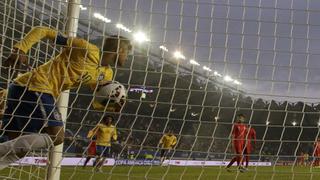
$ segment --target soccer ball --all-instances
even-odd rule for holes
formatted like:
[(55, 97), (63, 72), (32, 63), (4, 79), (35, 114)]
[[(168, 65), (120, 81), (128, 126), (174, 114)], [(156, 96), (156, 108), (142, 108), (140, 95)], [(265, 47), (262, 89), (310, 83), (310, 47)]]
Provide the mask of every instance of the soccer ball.
[(109, 103), (118, 103), (122, 105), (124, 102), (127, 96), (126, 89), (122, 84), (116, 81), (109, 81), (99, 85), (97, 90), (96, 93), (95, 101), (104, 106), (105, 106)]

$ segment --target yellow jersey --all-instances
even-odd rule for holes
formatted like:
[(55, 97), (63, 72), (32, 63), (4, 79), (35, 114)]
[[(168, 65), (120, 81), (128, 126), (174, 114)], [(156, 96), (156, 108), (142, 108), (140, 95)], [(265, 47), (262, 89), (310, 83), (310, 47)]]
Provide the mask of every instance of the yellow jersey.
[(161, 138), (160, 143), (161, 145), (162, 143), (162, 148), (171, 149), (172, 149), (173, 146), (177, 143), (177, 139), (175, 135), (170, 135), (166, 134)]
[(59, 34), (56, 30), (46, 27), (35, 27), (19, 42), (13, 46), (19, 49), (26, 53), (36, 43), (45, 38), (55, 41), (56, 44), (65, 46), (59, 55), (54, 57), (49, 61), (28, 72), (18, 76), (14, 81), (16, 83), (21, 86), (28, 87), (28, 90), (52, 94), (56, 99), (62, 91), (75, 88), (84, 85), (95, 87), (98, 81), (107, 81), (112, 80), (113, 72), (110, 67), (103, 67), (99, 66), (100, 58), (100, 52), (99, 48), (83, 39), (77, 38), (67, 38)]
[(115, 126), (111, 125), (109, 126), (99, 123), (94, 129), (90, 130), (87, 136), (89, 138), (93, 138), (91, 137), (96, 136), (96, 145), (105, 146), (111, 146), (111, 139), (112, 137), (115, 142), (117, 139), (117, 132)]

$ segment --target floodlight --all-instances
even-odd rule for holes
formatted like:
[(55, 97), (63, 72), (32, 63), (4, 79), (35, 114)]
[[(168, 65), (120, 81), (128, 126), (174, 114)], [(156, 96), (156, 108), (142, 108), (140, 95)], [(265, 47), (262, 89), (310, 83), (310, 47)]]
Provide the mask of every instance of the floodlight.
[(221, 77), (223, 76), (216, 71), (214, 71), (214, 75), (217, 76)]
[(237, 80), (234, 80), (233, 83), (239, 85), (243, 84)]
[(225, 81), (228, 82), (233, 81), (233, 80), (230, 76), (226, 75), (224, 78)]
[(134, 40), (138, 42), (139, 43), (147, 42), (151, 40), (145, 35), (146, 34), (140, 31), (139, 31), (133, 34), (133, 36)]
[(173, 55), (176, 59), (183, 59), (184, 61), (185, 57), (180, 51), (175, 51)]
[(122, 24), (121, 23), (117, 23), (116, 26), (117, 28), (125, 31), (131, 33), (129, 32), (133, 32), (131, 30)]
[(209, 67), (205, 66), (203, 66), (203, 69), (210, 72), (212, 71)]
[(297, 122), (293, 121), (292, 124), (294, 126), (298, 125), (297, 124)]
[(111, 21), (111, 20), (105, 17), (99, 13), (94, 13), (93, 15), (94, 17), (107, 23), (110, 23)]
[(168, 50), (165, 46), (161, 45), (159, 48), (167, 52), (168, 52)]
[(196, 61), (192, 59), (190, 60), (190, 64), (197, 65), (195, 66), (200, 66), (200, 64)]

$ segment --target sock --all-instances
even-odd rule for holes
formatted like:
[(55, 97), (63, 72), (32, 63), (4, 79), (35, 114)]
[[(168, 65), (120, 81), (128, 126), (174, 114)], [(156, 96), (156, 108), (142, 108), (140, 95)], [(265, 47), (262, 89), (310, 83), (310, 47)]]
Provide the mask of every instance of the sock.
[(7, 167), (11, 164), (19, 160), (20, 158), (18, 157), (14, 154), (11, 154), (7, 155), (3, 157), (0, 158), (0, 170), (1, 170)]
[(237, 166), (240, 166), (241, 160), (242, 159), (241, 156), (237, 156), (236, 158), (237, 164)]
[(92, 157), (86, 157), (86, 159), (83, 166), (85, 167), (91, 158)]
[(246, 167), (248, 167), (249, 161), (249, 156), (246, 156)]
[(48, 148), (53, 145), (53, 143), (49, 135), (47, 134), (32, 134), (28, 135), (23, 135), (18, 137), (14, 139), (0, 144), (0, 159), (5, 156), (11, 154), (19, 154), (28, 153), (29, 151), (36, 150), (43, 148)]
[(228, 168), (233, 165), (233, 164), (237, 159), (237, 157), (234, 157), (227, 166)]

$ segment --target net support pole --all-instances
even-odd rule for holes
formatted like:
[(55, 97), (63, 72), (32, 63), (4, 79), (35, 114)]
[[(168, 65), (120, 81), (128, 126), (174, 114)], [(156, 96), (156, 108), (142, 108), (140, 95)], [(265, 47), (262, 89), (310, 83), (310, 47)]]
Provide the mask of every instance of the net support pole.
[[(80, 9), (81, 0), (69, 0), (68, 2), (67, 19), (66, 30), (66, 34), (70, 37), (75, 37), (77, 32)], [(50, 161), (48, 168), (47, 180), (60, 180), (61, 165), (63, 149), (63, 144), (54, 147), (49, 154), (49, 163)], [(68, 106), (69, 94), (69, 90), (68, 90), (61, 93), (57, 103), (57, 107), (58, 107), (61, 114), (62, 119), (65, 126), (67, 115)]]

